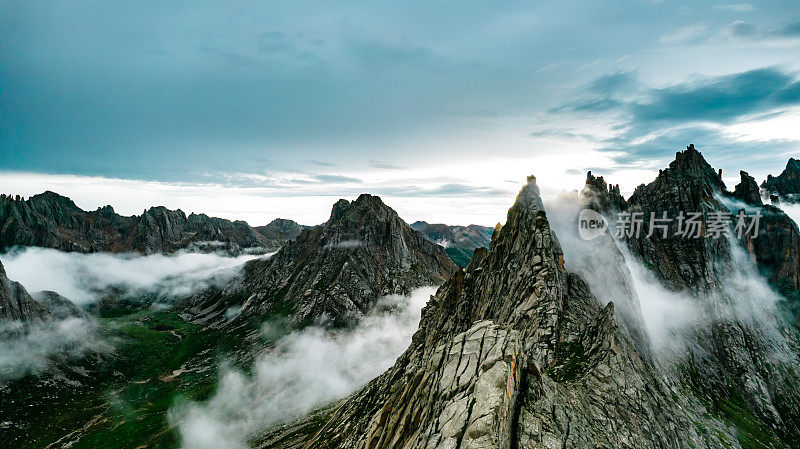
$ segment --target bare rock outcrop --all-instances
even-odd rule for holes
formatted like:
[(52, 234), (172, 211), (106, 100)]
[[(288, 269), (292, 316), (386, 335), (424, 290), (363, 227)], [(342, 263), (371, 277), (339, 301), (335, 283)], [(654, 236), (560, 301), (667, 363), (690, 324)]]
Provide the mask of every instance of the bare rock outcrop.
[(754, 178), (744, 171), (740, 171), (740, 183), (736, 185), (732, 196), (748, 204), (759, 205), (763, 204), (761, 197), (760, 190)]
[(800, 161), (790, 157), (783, 172), (779, 176), (768, 175), (767, 180), (762, 183), (761, 187), (771, 194), (784, 201), (793, 202), (800, 200)]
[(20, 283), (8, 279), (4, 267), (0, 263), (0, 322), (18, 322), (25, 328), (32, 326), (44, 324), (52, 318), (50, 311), (34, 299)]

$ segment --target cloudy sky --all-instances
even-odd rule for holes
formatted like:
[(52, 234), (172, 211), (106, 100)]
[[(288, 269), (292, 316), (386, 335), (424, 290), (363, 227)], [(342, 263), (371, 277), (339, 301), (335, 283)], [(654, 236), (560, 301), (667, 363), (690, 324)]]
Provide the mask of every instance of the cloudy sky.
[(602, 174), (629, 192), (640, 182), (649, 182), (685, 144), (694, 143), (714, 166), (722, 169), (731, 188), (743, 168), (759, 179), (782, 170), (789, 155), (800, 156), (800, 3), (795, 0), (754, 2), (609, 0), (546, 2), (403, 1), (343, 2), (316, 1), (224, 2), (0, 1), (0, 192), (28, 195), (49, 189), (71, 196), (85, 209), (110, 204), (128, 215), (157, 204), (262, 224), (280, 215), (311, 225), (326, 220), (333, 201), (367, 192), (381, 195), (407, 219), (491, 225), (501, 220), (526, 174), (536, 174), (546, 195), (582, 187), (586, 169)]

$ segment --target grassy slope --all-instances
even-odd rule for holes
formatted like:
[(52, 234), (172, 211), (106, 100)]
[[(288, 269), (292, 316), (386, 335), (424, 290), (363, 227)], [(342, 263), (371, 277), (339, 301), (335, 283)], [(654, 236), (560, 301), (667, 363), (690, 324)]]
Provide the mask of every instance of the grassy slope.
[(167, 311), (145, 311), (101, 320), (108, 337), (113, 339), (116, 354), (98, 364), (96, 359), (88, 357), (77, 363), (89, 372), (87, 377), (69, 373), (69, 379), (79, 379), (81, 384), (77, 386), (62, 382), (54, 383), (40, 381), (33, 375), (10, 385), (10, 392), (0, 393), (0, 422), (9, 421), (16, 424), (0, 430), (0, 447), (44, 447), (58, 441), (56, 448), (71, 442), (72, 448), (177, 447), (178, 435), (168, 425), (167, 412), (177, 399), (204, 400), (212, 394), (216, 386), (218, 362), (227, 356), (229, 350), (242, 341), (242, 336), (208, 332), (179, 318), (176, 313)]

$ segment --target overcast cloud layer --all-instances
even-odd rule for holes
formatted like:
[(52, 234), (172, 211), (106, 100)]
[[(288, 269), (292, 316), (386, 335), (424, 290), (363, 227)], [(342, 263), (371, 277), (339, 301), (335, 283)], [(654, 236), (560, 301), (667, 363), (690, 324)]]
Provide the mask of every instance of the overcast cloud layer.
[[(219, 189), (228, 187), (256, 189), (251, 202), (224, 213), (238, 219), (261, 198), (326, 196), (351, 197), (364, 190), (403, 200), (414, 217), (456, 203), (481, 211), (480, 203), (510, 202), (525, 173), (535, 172), (546, 189), (579, 188), (586, 169), (601, 171), (629, 190), (649, 177), (687, 143), (695, 143), (715, 165), (734, 175), (742, 168), (759, 178), (780, 171), (789, 155), (798, 155), (800, 102), (800, 4), (793, 0), (752, 2), (611, 0), (530, 4), (526, 2), (259, 2), (0, 2), (0, 170), (0, 189), (9, 193), (36, 193), (8, 180), (13, 172), (82, 176), (80, 184), (61, 177), (65, 195), (98, 178), (134, 180), (153, 193), (147, 181)], [(442, 214), (442, 218), (491, 224), (503, 217), (500, 209), (484, 215)], [(114, 202), (100, 188), (86, 203)], [(286, 214), (274, 200), (263, 219)], [(317, 213), (300, 212), (299, 221), (318, 222)], [(415, 208), (409, 198), (428, 199)]]

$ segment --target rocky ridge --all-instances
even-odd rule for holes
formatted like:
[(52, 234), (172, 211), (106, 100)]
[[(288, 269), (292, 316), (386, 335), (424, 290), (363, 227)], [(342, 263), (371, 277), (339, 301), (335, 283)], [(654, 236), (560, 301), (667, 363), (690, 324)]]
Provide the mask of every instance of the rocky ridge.
[(414, 287), (442, 284), (456, 268), (442, 249), (410, 227), (378, 197), (364, 194), (354, 201), (340, 200), (333, 206), (329, 220), (321, 225), (303, 230), (296, 239), (288, 242), (273, 256), (247, 262), (241, 276), (223, 289), (204, 293), (192, 311), (195, 321), (218, 324), (224, 323), (224, 312), (232, 307), (241, 308), (231, 323), (241, 323), (276, 314), (287, 315), (295, 324), (313, 322), (343, 323), (356, 319), (371, 309), (379, 297), (390, 294), (408, 294)]
[(458, 266), (464, 267), (468, 265), (476, 249), (483, 247), (488, 247), (494, 228), (476, 225), (462, 226), (439, 224), (430, 224), (424, 221), (418, 221), (409, 225), (414, 229), (419, 231), (430, 240), (444, 247), (448, 255)]
[(52, 318), (50, 311), (45, 307), (34, 299), (20, 283), (8, 279), (4, 268), (0, 262), (0, 322), (18, 322), (27, 328), (33, 325), (38, 325), (43, 324)]
[(489, 249), (478, 249), (467, 270), (459, 271), (430, 299), (410, 348), (399, 358), (395, 366), (340, 405), (326, 425), (302, 447), (331, 448), (435, 448), (604, 447), (728, 447), (718, 440), (706, 441), (695, 423), (701, 423), (725, 439), (734, 439), (727, 428), (702, 416), (703, 409), (690, 409), (675, 399), (669, 385), (659, 378), (648, 361), (639, 354), (627, 333), (615, 324), (613, 303), (602, 307), (581, 278), (566, 271), (561, 249), (549, 223), (532, 176), (509, 211), (507, 223), (493, 236)]
[(199, 214), (187, 215), (180, 210), (170, 210), (164, 207), (153, 207), (144, 211), (140, 216), (122, 216), (114, 212), (112, 206), (106, 206), (93, 211), (84, 211), (68, 198), (49, 191), (26, 199), (4, 195), (0, 195), (0, 251), (16, 246), (36, 246), (74, 252), (137, 252), (145, 254), (174, 251), (192, 246), (200, 250), (214, 251), (224, 249), (235, 252), (248, 248), (277, 248), (281, 242), (268, 239), (242, 221), (231, 221)]
[(786, 201), (793, 202), (800, 200), (800, 161), (790, 158), (783, 172), (777, 176), (768, 175), (767, 179), (761, 185), (762, 188), (771, 194)]

